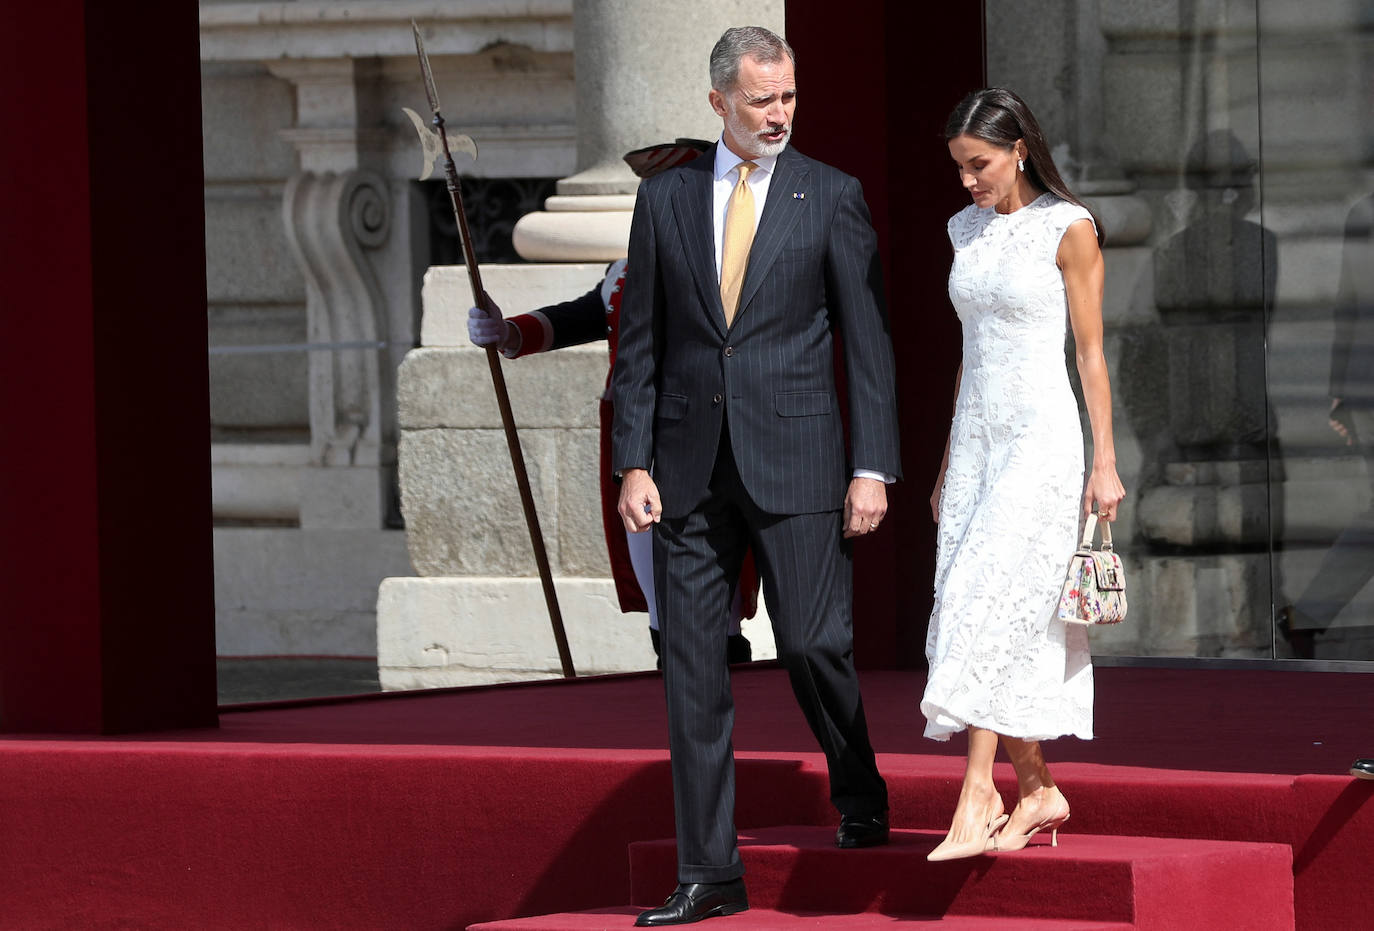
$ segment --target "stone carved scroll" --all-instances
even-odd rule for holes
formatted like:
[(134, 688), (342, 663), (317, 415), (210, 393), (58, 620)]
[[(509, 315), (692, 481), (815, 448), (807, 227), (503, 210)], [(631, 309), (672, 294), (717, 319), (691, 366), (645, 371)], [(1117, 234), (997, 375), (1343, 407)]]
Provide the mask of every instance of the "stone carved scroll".
[(311, 344), (334, 347), (309, 352), (311, 463), (321, 466), (376, 466), (384, 460), (381, 404), (390, 367), (381, 364), (386, 315), (385, 299), (367, 253), (382, 246), (389, 236), (391, 207), (386, 181), (371, 171), (358, 170), (341, 173), (298, 173), (286, 183), (283, 207), (286, 232), (307, 283), (307, 337)]

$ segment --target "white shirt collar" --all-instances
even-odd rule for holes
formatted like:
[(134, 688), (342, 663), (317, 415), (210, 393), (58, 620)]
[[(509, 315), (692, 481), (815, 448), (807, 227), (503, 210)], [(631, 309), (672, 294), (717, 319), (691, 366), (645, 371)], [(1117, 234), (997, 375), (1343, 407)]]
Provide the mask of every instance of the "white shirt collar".
[[(716, 149), (714, 178), (718, 181), (723, 179), (741, 163), (745, 160), (731, 150), (726, 144), (722, 134), (718, 142)], [(774, 171), (778, 155), (757, 157), (749, 160), (754, 162), (759, 168), (770, 174)]]

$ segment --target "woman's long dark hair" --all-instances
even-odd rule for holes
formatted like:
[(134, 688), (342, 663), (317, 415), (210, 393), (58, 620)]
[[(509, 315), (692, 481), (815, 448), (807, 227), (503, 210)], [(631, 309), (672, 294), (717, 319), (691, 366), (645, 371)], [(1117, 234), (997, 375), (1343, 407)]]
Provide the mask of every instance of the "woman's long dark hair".
[(1037, 120), (1025, 102), (1012, 91), (1002, 88), (987, 88), (968, 94), (955, 108), (948, 119), (945, 130), (946, 142), (960, 135), (967, 135), (1006, 149), (1012, 149), (1018, 139), (1026, 144), (1025, 175), (1037, 189), (1050, 192), (1061, 199), (1083, 207), (1089, 211), (1096, 226), (1099, 245), (1105, 241), (1105, 232), (1097, 215), (1072, 193), (1059, 174)]

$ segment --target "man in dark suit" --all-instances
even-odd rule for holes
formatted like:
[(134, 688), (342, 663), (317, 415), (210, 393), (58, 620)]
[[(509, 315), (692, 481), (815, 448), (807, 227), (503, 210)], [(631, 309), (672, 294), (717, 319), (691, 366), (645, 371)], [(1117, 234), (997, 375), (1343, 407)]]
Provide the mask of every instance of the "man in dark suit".
[[(887, 793), (870, 744), (852, 657), (852, 538), (875, 531), (886, 511), (886, 485), (900, 474), (892, 358), (875, 237), (858, 181), (787, 147), (795, 104), (795, 57), (784, 41), (761, 26), (727, 30), (712, 52), (710, 103), (724, 124), (717, 147), (691, 163), (642, 182), (635, 207), (614, 383), (613, 466), (622, 480), (619, 511), (629, 531), (652, 531), (672, 760), (680, 885), (663, 906), (639, 915), (639, 926), (684, 923), (748, 908), (734, 826), (733, 708), (725, 655), (725, 617), (745, 549), (752, 546), (762, 577), (778, 650), (801, 707), (828, 760), (832, 800), (842, 815), (835, 842), (842, 847), (871, 846), (888, 840)], [(847, 460), (831, 343), (837, 330), (844, 349), (851, 453)]]

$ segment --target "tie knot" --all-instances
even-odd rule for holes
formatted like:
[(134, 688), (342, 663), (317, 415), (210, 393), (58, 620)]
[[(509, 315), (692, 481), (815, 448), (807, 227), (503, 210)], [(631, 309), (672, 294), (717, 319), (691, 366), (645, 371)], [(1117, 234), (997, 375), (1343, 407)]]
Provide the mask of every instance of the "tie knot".
[(743, 161), (738, 165), (739, 179), (741, 183), (745, 182), (752, 171), (758, 167), (757, 164), (751, 161)]

